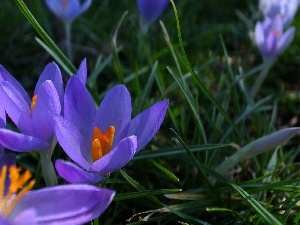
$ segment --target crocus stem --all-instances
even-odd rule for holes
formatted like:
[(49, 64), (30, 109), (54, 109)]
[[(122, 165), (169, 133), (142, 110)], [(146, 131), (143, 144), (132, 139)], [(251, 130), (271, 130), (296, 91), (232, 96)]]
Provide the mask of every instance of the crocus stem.
[(145, 22), (141, 17), (140, 22), (140, 31), (142, 35), (146, 35), (148, 32), (150, 24)]
[(271, 60), (265, 60), (264, 62), (264, 66), (257, 78), (251, 90), (251, 94), (252, 98), (254, 98), (260, 89), (262, 84), (264, 81), (270, 70), (272, 66), (275, 61), (274, 59), (269, 59)]
[(72, 22), (70, 21), (66, 21), (65, 23), (64, 21), (65, 30), (66, 46), (67, 57), (68, 57), (71, 62), (72, 60), (72, 53), (71, 38), (71, 26)]
[(52, 162), (51, 159), (52, 154), (53, 150), (51, 149), (52, 150), (40, 151), (41, 161), (42, 170), (43, 176), (47, 186), (53, 186), (57, 185), (57, 180), (55, 170)]

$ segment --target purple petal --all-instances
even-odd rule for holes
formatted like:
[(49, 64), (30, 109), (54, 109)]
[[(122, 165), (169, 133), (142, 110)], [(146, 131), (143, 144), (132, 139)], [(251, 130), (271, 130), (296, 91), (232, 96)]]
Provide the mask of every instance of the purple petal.
[(277, 38), (273, 32), (270, 32), (266, 38), (265, 47), (266, 50), (265, 53), (264, 57), (267, 58), (273, 58), (277, 56), (276, 51)]
[(90, 169), (91, 165), (89, 162), (92, 162), (91, 150), (88, 148), (86, 143), (82, 135), (81, 134), (74, 125), (69, 122), (63, 118), (58, 116), (55, 120), (56, 124), (55, 129), (55, 133), (58, 141), (60, 145), (66, 153), (72, 160), (85, 169), (88, 170)]
[(115, 171), (120, 169), (126, 165), (133, 157), (136, 152), (137, 142), (137, 140), (135, 136), (132, 136), (125, 138), (118, 143), (117, 144), (109, 153), (93, 163), (92, 168), (97, 172), (100, 174), (104, 175)]
[(21, 212), (29, 208), (35, 210), (39, 224), (54, 224), (58, 225), (73, 224), (83, 224), (90, 221), (99, 216), (104, 212), (111, 202), (116, 192), (110, 190), (89, 185), (76, 184), (74, 185), (63, 185), (41, 189), (29, 192), (22, 198), (18, 201), (9, 217), (10, 218), (14, 218)]
[[(25, 209), (25, 210), (21, 212), (14, 218), (13, 219), (13, 224), (31, 225), (38, 225), (37, 218), (38, 217), (35, 210), (33, 209)], [(2, 225), (2, 223), (0, 224)]]
[[(81, 14), (85, 11), (90, 7), (92, 1), (91, 0), (87, 0), (82, 4), (80, 6), (80, 2), (79, 0), (75, 0), (69, 1), (71, 0), (66, 1), (60, 0), (46, 0), (46, 3), (48, 7), (56, 16), (62, 20), (69, 21), (73, 20), (75, 18)], [(64, 1), (68, 3), (65, 5)]]
[(262, 24), (261, 22), (258, 22), (255, 27), (255, 33), (254, 31), (255, 37), (255, 42), (258, 48), (258, 49), (262, 52), (260, 53), (264, 55), (266, 51), (265, 48), (265, 36)]
[[(71, 20), (75, 18), (75, 13), (79, 8), (80, 4), (79, 0), (68, 1), (60, 0), (46, 0), (46, 3), (49, 9), (59, 18), (63, 20)], [(68, 3), (65, 5), (63, 4)]]
[(128, 133), (128, 135), (136, 135), (137, 137), (137, 141), (138, 145), (137, 148), (137, 152), (139, 151), (148, 144), (148, 143), (154, 136), (158, 130), (165, 116), (167, 108), (168, 108), (168, 100), (164, 100), (164, 101), (159, 102), (149, 108), (138, 115), (131, 121)]
[(4, 107), (3, 108), (2, 104), (0, 104), (0, 128), (1, 128), (5, 127), (6, 123), (6, 115)]
[(47, 149), (48, 145), (49, 144), (45, 141), (41, 139), (31, 136), (20, 133), (15, 132), (5, 129), (0, 129), (0, 145), (1, 145), (6, 148), (14, 151), (21, 152), (36, 151), (43, 150)]
[(71, 122), (81, 133), (85, 139), (85, 140), (90, 141), (91, 137), (91, 133), (93, 130), (93, 122), (95, 118), (96, 112), (96, 107), (95, 102), (83, 83), (82, 83), (78, 77), (74, 76), (70, 78), (70, 79), (67, 85), (64, 98), (64, 106), (65, 110), (64, 115), (65, 119)]
[(280, 54), (281, 53), (289, 46), (293, 39), (295, 31), (295, 27), (290, 27), (289, 29), (285, 31), (278, 41), (277, 44), (276, 48), (277, 54)]
[(0, 83), (0, 98), (3, 106), (8, 115), (21, 131), (28, 134), (32, 134), (31, 110), (30, 109), (28, 104), (21, 94), (8, 82), (4, 81)]
[(40, 76), (35, 88), (34, 94), (37, 94), (40, 87), (44, 81), (48, 80), (52, 81), (55, 87), (61, 102), (62, 105), (63, 101), (63, 95), (64, 91), (62, 77), (61, 72), (58, 66), (53, 62), (48, 64), (47, 65), (44, 70)]
[(92, 173), (85, 170), (70, 162), (61, 160), (56, 160), (55, 165), (56, 170), (61, 177), (65, 180), (70, 183), (85, 183), (94, 184), (104, 179), (104, 177), (99, 175), (99, 174)]
[(286, 6), (286, 11), (285, 15), (283, 19), (284, 25), (287, 25), (294, 19), (295, 15), (297, 12), (300, 2), (299, 0), (292, 0), (288, 1), (288, 2)]
[(40, 138), (44, 140), (48, 140), (54, 136), (54, 124), (53, 120), (54, 116), (59, 116), (61, 109), (60, 102), (58, 94), (54, 85), (51, 80), (46, 80), (41, 84), (37, 93), (37, 97), (36, 104), (32, 112), (33, 130), (35, 136)]
[(3, 225), (14, 225), (11, 223), (1, 215), (0, 216), (0, 224)]
[(267, 35), (272, 28), (272, 20), (269, 18), (265, 18), (263, 22), (262, 23), (262, 28), (265, 36)]
[[(3, 166), (7, 165), (5, 166), (9, 167), (16, 164), (16, 156), (15, 154), (7, 153), (1, 153), (0, 158), (0, 170)], [(4, 195), (6, 195), (6, 193), (7, 193), (10, 182), (9, 178), (8, 180), (7, 178), (5, 181), (4, 191)], [(8, 173), (7, 171), (7, 175), (8, 177)]]
[(159, 18), (164, 11), (167, 6), (168, 6), (169, 2), (169, 0), (137, 0), (137, 3), (139, 11), (145, 23), (149, 24), (153, 22)]
[(282, 19), (279, 15), (275, 18), (274, 19), (272, 23), (272, 31), (276, 31), (276, 33), (278, 33), (279, 38), (282, 35), (283, 31), (283, 24)]
[(22, 86), (2, 65), (0, 65), (0, 81), (8, 81), (20, 94), (27, 103), (29, 105), (31, 101), (27, 93)]
[(85, 0), (87, 1), (83, 2), (83, 4), (81, 4), (81, 6), (77, 16), (78, 16), (87, 10), (90, 6), (92, 2), (92, 0)]
[(131, 98), (129, 93), (127, 89), (124, 85), (117, 85), (110, 90), (104, 98), (100, 105), (96, 115), (93, 127), (98, 127), (104, 133), (108, 127), (113, 126), (115, 127), (114, 141), (113, 146), (120, 140), (124, 138), (127, 132), (128, 126), (131, 119), (131, 109), (132, 111), (131, 102)]
[(5, 165), (9, 166), (17, 164), (16, 163), (16, 158), (15, 154), (7, 153), (2, 154), (4, 155), (0, 155), (0, 168), (1, 168)]
[(83, 59), (75, 76), (78, 77), (83, 84), (86, 85), (87, 77), (87, 72), (86, 59)]

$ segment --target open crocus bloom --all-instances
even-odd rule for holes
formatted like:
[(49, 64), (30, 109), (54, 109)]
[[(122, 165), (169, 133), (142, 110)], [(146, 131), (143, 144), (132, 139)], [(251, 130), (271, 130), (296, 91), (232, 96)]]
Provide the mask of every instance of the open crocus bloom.
[(86, 0), (82, 3), (78, 0), (46, 0), (46, 3), (48, 7), (52, 12), (54, 14), (59, 18), (64, 21), (71, 21), (80, 15), (84, 12), (90, 7), (92, 0)]
[[(36, 190), (30, 191), (34, 184), (34, 180), (31, 180), (31, 173), (28, 171), (20, 172), (20, 169), (13, 166), (7, 167), (6, 165), (0, 168), (0, 224), (7, 225), (29, 225), (42, 224), (46, 225), (54, 224), (58, 225), (81, 224), (88, 222), (101, 215), (109, 205), (115, 194), (115, 192), (107, 189), (102, 189), (88, 185), (64, 185)], [(7, 191), (4, 188), (4, 184), (8, 183)]]
[(271, 60), (275, 58), (287, 48), (291, 42), (293, 38), (295, 32), (295, 28), (291, 27), (285, 31), (283, 29), (283, 25), (281, 17), (277, 16), (274, 20), (267, 18), (262, 22), (257, 22), (255, 29), (255, 41), (258, 48), (262, 55), (265, 60)]
[(58, 142), (67, 154), (76, 164), (61, 160), (57, 160), (55, 165), (58, 173), (67, 181), (73, 183), (95, 183), (103, 179), (103, 176), (119, 169), (126, 165), (132, 158), (136, 152), (140, 151), (153, 137), (159, 128), (164, 118), (168, 104), (168, 99), (157, 103), (141, 113), (131, 120), (131, 100), (130, 95), (127, 89), (124, 85), (118, 85), (112, 88), (106, 95), (98, 109), (96, 109), (94, 101), (90, 94), (82, 82), (76, 76), (72, 76), (69, 81), (66, 88), (64, 100), (64, 105), (65, 113), (64, 118), (60, 117), (56, 119), (57, 125), (55, 130)]
[(61, 101), (63, 97), (63, 86), (61, 74), (58, 66), (54, 63), (49, 63), (45, 68), (36, 85), (33, 98), (31, 99), (21, 85), (0, 65), (0, 100), (7, 114), (15, 124), (21, 133), (8, 130), (4, 128), (0, 128), (0, 144), (5, 147), (11, 150), (22, 152), (40, 150), (48, 150), (53, 148), (53, 146), (56, 142), (54, 134), (53, 116), (61, 114)]

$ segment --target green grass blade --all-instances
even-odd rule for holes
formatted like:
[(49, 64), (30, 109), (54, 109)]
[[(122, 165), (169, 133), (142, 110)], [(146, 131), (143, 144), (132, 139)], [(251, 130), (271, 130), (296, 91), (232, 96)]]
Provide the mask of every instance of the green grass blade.
[(179, 141), (187, 152), (187, 153), (190, 157), (195, 165), (199, 171), (199, 173), (204, 181), (212, 192), (218, 199), (218, 195), (216, 191), (212, 185), (210, 181), (206, 175), (203, 169), (203, 167), (200, 163), (196, 158), (189, 148), (184, 142), (173, 129), (171, 129), (173, 132), (177, 137)]
[[(182, 154), (186, 154), (186, 150), (182, 147), (175, 147), (177, 148), (173, 148), (161, 149), (157, 151), (140, 151), (135, 157), (134, 155), (133, 161), (138, 160), (149, 159), (162, 157), (179, 155)], [(190, 151), (193, 152), (197, 152), (221, 149), (231, 146), (228, 144), (209, 144), (207, 145), (197, 145), (189, 146)]]
[(232, 183), (228, 182), (227, 182), (230, 186), (236, 190), (249, 204), (268, 224), (277, 225), (282, 225), (282, 223), (278, 220), (269, 212), (250, 195), (243, 189), (240, 187)]
[(194, 116), (195, 116), (200, 133), (201, 132), (204, 143), (205, 145), (207, 142), (207, 140), (205, 131), (202, 120), (201, 119), (199, 115), (198, 108), (197, 110), (196, 105), (197, 105), (192, 94), (188, 88), (186, 84), (183, 79), (179, 78), (172, 69), (168, 67), (168, 70), (175, 80), (185, 96), (192, 111)]
[(194, 81), (200, 89), (204, 95), (205, 96), (209, 99), (216, 108), (218, 108), (218, 109), (224, 117), (233, 128), (238, 136), (242, 136), (234, 123), (230, 118), (227, 113), (223, 108), (221, 105), (214, 97), (205, 86), (203, 82), (199, 79), (192, 68), (190, 64), (184, 48), (183, 40), (182, 38), (180, 24), (177, 11), (175, 4), (173, 0), (169, 0), (172, 4), (174, 10), (177, 26), (178, 37), (180, 46), (184, 61), (186, 62), (187, 68), (191, 74), (194, 79)]
[(162, 195), (174, 193), (177, 193), (181, 191), (181, 189), (164, 189), (160, 190), (150, 190), (135, 192), (126, 193), (122, 194), (118, 194), (114, 197), (113, 201), (120, 201), (137, 198), (141, 198), (146, 197), (150, 195), (153, 196), (158, 195)]
[(52, 56), (57, 63), (61, 66), (63, 70), (65, 70), (67, 74), (71, 75), (73, 74), (71, 70), (63, 63), (65, 62), (62, 62), (60, 57), (58, 57), (58, 55), (42, 41), (42, 40), (37, 37), (35, 37), (35, 39), (37, 42), (39, 44)]
[(168, 177), (175, 181), (179, 181), (179, 178), (178, 178), (169, 170), (159, 163), (151, 159), (149, 160), (151, 164), (164, 174)]
[[(146, 188), (145, 188), (132, 178), (126, 173), (124, 171), (120, 170), (121, 175), (122, 175), (129, 184), (134, 188), (140, 192), (140, 191), (144, 192), (142, 191), (147, 191)], [(161, 206), (163, 206), (163, 205), (158, 199), (153, 196), (147, 195), (147, 199), (148, 198), (152, 201)]]

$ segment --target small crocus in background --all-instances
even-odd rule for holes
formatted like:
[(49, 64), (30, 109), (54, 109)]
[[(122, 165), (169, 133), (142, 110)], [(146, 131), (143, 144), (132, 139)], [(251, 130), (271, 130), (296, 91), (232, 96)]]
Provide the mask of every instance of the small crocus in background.
[(65, 22), (70, 22), (72, 21), (86, 11), (90, 6), (92, 2), (92, 0), (86, 0), (82, 3), (78, 0), (46, 0), (46, 3), (51, 12), (61, 20)]
[(265, 61), (273, 60), (275, 58), (287, 48), (290, 44), (293, 39), (295, 31), (295, 27), (291, 27), (284, 31), (283, 22), (281, 16), (276, 16), (273, 21), (269, 18), (267, 18), (262, 22), (257, 22), (255, 29), (255, 42), (257, 46)]
[(132, 119), (131, 114), (132, 108), (130, 95), (127, 89), (124, 85), (118, 85), (112, 88), (105, 96), (98, 109), (96, 109), (94, 101), (84, 84), (78, 77), (72, 76), (69, 81), (66, 88), (64, 100), (64, 108), (65, 112), (64, 117), (57, 118), (56, 135), (58, 141), (65, 152), (75, 163), (62, 160), (57, 160), (55, 164), (56, 169), (60, 176), (70, 183), (96, 183), (102, 180), (106, 174), (113, 172), (120, 169), (126, 165), (133, 157), (139, 151), (153, 138), (160, 126), (164, 118), (168, 105), (168, 99), (155, 104)]
[(286, 26), (292, 22), (299, 7), (299, 1), (297, 0), (260, 0), (259, 3), (259, 9), (262, 11), (265, 18), (275, 19), (275, 18), (278, 14), (282, 19), (284, 27), (285, 26)]
[(141, 32), (143, 33), (147, 33), (148, 29), (150, 24), (157, 20), (162, 14), (165, 10), (169, 3), (169, 0), (137, 0), (137, 4), (138, 8), (141, 18)]
[(71, 60), (72, 58), (71, 35), (71, 27), (73, 20), (85, 12), (90, 6), (92, 2), (92, 0), (85, 0), (82, 4), (80, 0), (46, 0), (46, 4), (52, 13), (60, 19), (63, 23), (65, 28), (66, 38), (66, 43), (67, 55)]
[(293, 39), (295, 31), (295, 27), (291, 27), (284, 31), (284, 27), (281, 15), (277, 15), (274, 19), (267, 18), (262, 22), (257, 22), (254, 33), (254, 39), (255, 43), (259, 50), (263, 58), (265, 64), (263, 69), (257, 78), (252, 88), (251, 93), (252, 97), (254, 97), (260, 89), (260, 88), (268, 73), (273, 64), (277, 58), (291, 43)]
[(54, 115), (61, 115), (61, 102), (63, 98), (63, 84), (60, 70), (55, 63), (49, 63), (45, 68), (38, 80), (34, 91), (34, 95), (31, 99), (23, 88), (4, 67), (0, 66), (0, 101), (6, 112), (17, 127), (20, 132), (9, 130), (4, 128), (0, 128), (0, 144), (4, 147), (11, 150), (19, 152), (38, 151), (41, 157), (42, 168), (47, 185), (52, 185), (56, 184), (56, 175), (51, 160), (53, 150), (57, 142), (55, 137), (53, 121)]
[(285, 30), (285, 27), (292, 22), (299, 6), (299, 0), (259, 0), (259, 9), (263, 12), (264, 18), (262, 22), (257, 22), (254, 32), (254, 41), (259, 50), (262, 55), (264, 62), (264, 66), (257, 78), (252, 88), (251, 92), (251, 96), (254, 97), (258, 92), (270, 69), (278, 56), (289, 46), (293, 39), (295, 31), (295, 27), (290, 27)]
[(33, 188), (35, 181), (31, 177), (31, 172), (27, 170), (22, 171), (6, 159), (0, 158), (0, 224), (11, 225), (17, 225), (54, 224), (58, 225), (71, 224), (73, 225), (86, 223), (100, 216), (110, 204), (115, 194), (114, 191), (85, 184), (67, 185), (62, 185), (48, 188), (44, 188), (37, 190), (30, 190)]

